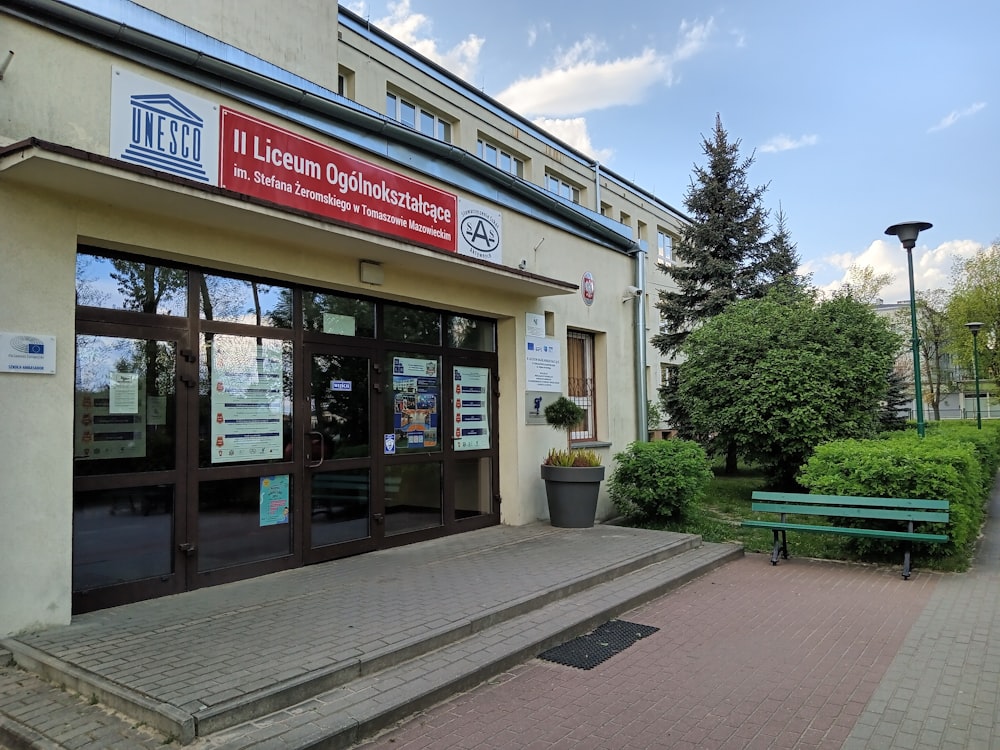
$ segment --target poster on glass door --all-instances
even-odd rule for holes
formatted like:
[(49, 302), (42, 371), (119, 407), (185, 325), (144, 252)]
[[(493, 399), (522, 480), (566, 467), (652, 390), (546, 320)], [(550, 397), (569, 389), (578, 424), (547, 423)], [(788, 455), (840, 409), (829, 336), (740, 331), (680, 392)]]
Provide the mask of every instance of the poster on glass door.
[(489, 398), (489, 368), (455, 366), (453, 371), (455, 416), (454, 437), (454, 447), (456, 451), (462, 451), (486, 449), (490, 447), (488, 406)]
[(257, 345), (255, 339), (229, 336), (216, 336), (212, 343), (211, 395), (212, 463), (279, 459), (283, 457), (282, 438), (283, 361), (281, 343)]
[(396, 450), (437, 448), (439, 444), (438, 430), (440, 387), (440, 378), (437, 359), (398, 357), (393, 357), (393, 388), (394, 408), (393, 413)]

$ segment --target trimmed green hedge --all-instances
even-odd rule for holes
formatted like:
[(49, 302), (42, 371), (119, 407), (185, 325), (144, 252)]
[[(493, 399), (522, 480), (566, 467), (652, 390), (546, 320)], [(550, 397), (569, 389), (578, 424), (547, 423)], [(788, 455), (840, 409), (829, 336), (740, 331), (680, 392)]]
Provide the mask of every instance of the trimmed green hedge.
[[(985, 507), (1000, 458), (1000, 426), (976, 430), (975, 425), (935, 423), (922, 439), (913, 431), (886, 433), (882, 439), (836, 441), (820, 445), (798, 475), (799, 484), (816, 494), (950, 500), (950, 520), (948, 524), (915, 524), (915, 529), (948, 534), (951, 541), (945, 544), (918, 544), (921, 555), (946, 556), (959, 551), (967, 551), (975, 541), (985, 517)], [(851, 538), (851, 548), (861, 556), (879, 556), (891, 554), (897, 547), (890, 541)]]
[(609, 494), (617, 510), (625, 516), (641, 523), (683, 519), (689, 508), (703, 496), (713, 476), (706, 453), (698, 443), (680, 438), (661, 441), (631, 443), (626, 450), (615, 455), (616, 465), (608, 484)]

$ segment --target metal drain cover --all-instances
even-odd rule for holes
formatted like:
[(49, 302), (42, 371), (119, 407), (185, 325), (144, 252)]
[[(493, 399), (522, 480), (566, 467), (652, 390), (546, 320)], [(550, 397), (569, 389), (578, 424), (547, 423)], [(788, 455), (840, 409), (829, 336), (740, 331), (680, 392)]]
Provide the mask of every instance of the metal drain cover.
[(637, 641), (659, 630), (658, 628), (619, 620), (612, 620), (600, 626), (590, 633), (580, 636), (539, 654), (539, 658), (556, 663), (585, 670), (592, 669), (612, 656), (623, 651)]

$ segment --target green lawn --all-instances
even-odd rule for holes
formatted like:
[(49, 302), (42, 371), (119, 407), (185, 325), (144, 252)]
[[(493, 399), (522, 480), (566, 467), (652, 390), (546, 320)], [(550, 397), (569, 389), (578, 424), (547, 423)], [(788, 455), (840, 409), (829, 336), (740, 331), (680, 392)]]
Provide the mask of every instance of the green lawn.
[[(751, 493), (755, 490), (767, 488), (763, 474), (751, 469), (742, 469), (734, 476), (723, 476), (720, 466), (716, 466), (714, 478), (704, 499), (683, 522), (672, 522), (656, 527), (671, 531), (698, 534), (707, 542), (742, 543), (748, 552), (770, 553), (772, 546), (772, 533), (769, 529), (740, 527), (741, 519), (776, 519), (775, 514), (751, 513)], [(851, 561), (862, 561), (850, 550), (850, 538), (838, 535), (788, 532), (789, 556)], [(933, 557), (920, 554), (918, 549), (913, 555), (913, 566), (943, 571), (963, 571), (969, 568), (971, 554), (957, 554), (947, 557)], [(898, 554), (881, 559), (868, 559), (863, 561), (878, 564), (901, 565), (904, 550), (900, 547)], [(788, 521), (822, 524), (822, 520), (815, 517), (800, 518), (790, 515)]]

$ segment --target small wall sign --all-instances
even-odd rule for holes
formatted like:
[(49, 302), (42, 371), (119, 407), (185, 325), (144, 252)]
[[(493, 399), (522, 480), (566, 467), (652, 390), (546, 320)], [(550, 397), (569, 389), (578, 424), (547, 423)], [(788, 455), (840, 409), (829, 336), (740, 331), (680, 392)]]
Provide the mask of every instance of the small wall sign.
[(0, 332), (0, 372), (27, 374), (55, 374), (56, 337), (21, 333)]

